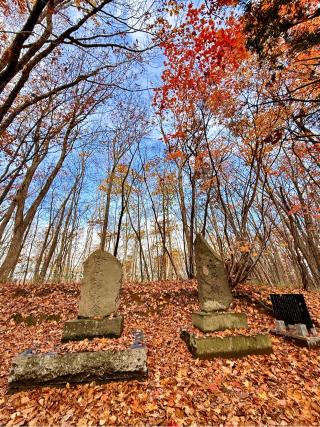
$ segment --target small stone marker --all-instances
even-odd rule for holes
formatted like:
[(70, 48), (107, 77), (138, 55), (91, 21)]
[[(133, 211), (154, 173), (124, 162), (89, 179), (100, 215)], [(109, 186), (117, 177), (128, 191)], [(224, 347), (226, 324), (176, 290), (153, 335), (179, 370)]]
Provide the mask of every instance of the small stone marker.
[(198, 288), (200, 307), (202, 311), (209, 312), (217, 310), (224, 310), (228, 309), (232, 301), (232, 296), (229, 285), (228, 278), (223, 262), (208, 244), (201, 234), (197, 234), (194, 245), (196, 269), (197, 271)]
[(317, 332), (309, 313), (303, 294), (271, 294), (270, 296), (276, 318), (275, 323), (275, 328), (271, 332), (276, 335), (279, 335), (285, 338), (293, 341), (298, 345), (305, 347), (311, 348), (320, 346), (320, 336), (317, 335)]
[(144, 334), (142, 330), (137, 330), (133, 332), (133, 335), (134, 341), (130, 348), (139, 348), (144, 347)]
[(285, 332), (286, 330), (286, 326), (284, 321), (280, 320), (276, 320), (275, 322), (276, 330), (279, 332)]
[[(122, 270), (121, 263), (111, 254), (99, 249), (90, 255), (84, 263), (84, 277), (81, 286), (80, 298), (78, 314), (78, 319), (67, 321), (64, 327), (62, 341), (89, 339), (97, 337), (106, 337), (115, 338), (120, 337), (123, 329), (123, 317), (115, 314), (118, 307), (122, 280)], [(113, 317), (108, 318), (109, 314)]]
[(309, 333), (307, 328), (305, 324), (302, 324), (300, 323), (295, 325), (295, 331), (298, 336), (302, 336), (306, 337), (309, 336)]
[[(228, 277), (223, 262), (219, 257), (211, 248), (202, 236), (198, 234), (195, 240), (195, 254), (197, 273), (199, 302), (201, 310), (193, 313), (192, 318), (193, 325), (205, 333), (226, 330), (243, 329), (247, 328), (247, 316), (243, 313), (236, 313), (221, 311), (228, 309), (232, 301), (232, 294), (229, 286)], [(211, 336), (199, 337), (183, 329), (180, 336), (186, 343), (189, 350), (195, 358), (210, 359), (217, 357), (240, 357), (251, 354), (268, 354), (272, 352), (272, 344), (269, 336), (261, 334), (249, 336), (243, 335), (237, 335), (221, 337), (213, 337)]]

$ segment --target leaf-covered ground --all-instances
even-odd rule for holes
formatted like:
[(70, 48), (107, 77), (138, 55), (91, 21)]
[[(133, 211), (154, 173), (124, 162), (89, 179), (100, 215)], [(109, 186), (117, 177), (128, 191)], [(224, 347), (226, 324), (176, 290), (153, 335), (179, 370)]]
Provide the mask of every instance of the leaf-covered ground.
[[(192, 358), (179, 336), (181, 327), (191, 329), (191, 312), (198, 307), (195, 282), (172, 282), (139, 284), (126, 284), (122, 293), (120, 311), (125, 315), (125, 329), (121, 339), (98, 339), (76, 343), (60, 344), (63, 321), (76, 317), (79, 288), (76, 284), (29, 286), (6, 285), (1, 287), (0, 306), (1, 310), (0, 323), (1, 348), (0, 355), (0, 425), (172, 425), (320, 425), (320, 350), (309, 350), (298, 347), (277, 337), (272, 337), (274, 353), (268, 356), (251, 356), (241, 359), (218, 359), (211, 361), (201, 361)], [(7, 380), (12, 356), (31, 347), (35, 352), (44, 351), (66, 352), (128, 347), (132, 342), (132, 331), (136, 329), (143, 329), (148, 350), (149, 379), (145, 381), (117, 382), (101, 385), (90, 384), (71, 386), (59, 389), (47, 388), (7, 395)], [(251, 332), (266, 332), (273, 327), (273, 319), (257, 306), (242, 298), (234, 300), (232, 310), (247, 312)], [(314, 320), (320, 321), (319, 293), (305, 292), (307, 303)], [(256, 299), (269, 303), (268, 296), (272, 289), (244, 286), (239, 291), (249, 293)]]

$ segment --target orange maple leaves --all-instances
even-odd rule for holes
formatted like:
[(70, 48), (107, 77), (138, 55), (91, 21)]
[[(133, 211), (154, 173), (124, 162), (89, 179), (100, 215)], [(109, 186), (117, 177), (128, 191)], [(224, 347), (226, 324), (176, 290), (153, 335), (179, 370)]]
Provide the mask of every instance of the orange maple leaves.
[(177, 27), (172, 26), (168, 33), (168, 23), (166, 23), (166, 39), (161, 43), (166, 59), (164, 63), (165, 68), (162, 75), (163, 84), (160, 90), (156, 91), (155, 103), (160, 110), (171, 109), (192, 110), (192, 105), (197, 102), (210, 99), (211, 105), (215, 105), (211, 95), (218, 85), (223, 85), (227, 90), (227, 81), (230, 76), (240, 65), (247, 53), (245, 48), (241, 22), (235, 15), (233, 10), (220, 9), (220, 6), (234, 3), (230, 1), (222, 1), (210, 3), (215, 6), (215, 16), (220, 16), (214, 20), (212, 16), (212, 11), (203, 4), (197, 8), (191, 3), (185, 8), (183, 22)]

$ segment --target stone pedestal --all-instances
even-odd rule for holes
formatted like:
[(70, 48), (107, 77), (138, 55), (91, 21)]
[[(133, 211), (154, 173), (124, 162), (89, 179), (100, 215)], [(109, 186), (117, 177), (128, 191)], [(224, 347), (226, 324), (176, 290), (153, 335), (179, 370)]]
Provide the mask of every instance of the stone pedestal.
[(223, 337), (197, 337), (187, 331), (181, 331), (181, 337), (186, 343), (189, 350), (194, 357), (201, 359), (212, 359), (218, 357), (224, 357), (228, 358), (237, 357), (241, 357), (252, 354), (268, 354), (272, 353), (272, 344), (269, 336), (261, 334), (250, 336), (239, 335)]
[[(186, 343), (189, 350), (194, 357), (205, 359), (212, 359), (216, 357), (241, 357), (252, 354), (268, 354), (272, 352), (272, 346), (270, 336), (262, 334), (247, 336), (238, 334), (233, 336), (219, 337), (209, 336), (203, 337), (199, 337), (184, 330), (181, 333), (181, 337)], [(203, 312), (194, 312), (192, 316), (193, 325), (203, 332), (210, 332), (237, 329), (246, 328), (248, 327), (246, 315), (244, 313), (220, 312), (207, 313)]]
[(62, 338), (63, 342), (75, 340), (82, 340), (88, 338), (90, 339), (98, 337), (99, 338), (107, 337), (112, 338), (117, 338), (121, 336), (123, 328), (123, 316), (118, 316), (113, 318), (107, 318), (99, 320), (91, 319), (78, 319), (72, 320), (65, 322)]
[(317, 333), (316, 329), (314, 326), (309, 330), (306, 325), (301, 323), (297, 324), (291, 325), (286, 326), (284, 321), (275, 320), (275, 329), (271, 329), (271, 333), (282, 337), (293, 342), (299, 346), (303, 347), (312, 348), (320, 348), (320, 337)]
[(236, 329), (247, 328), (247, 316), (243, 313), (221, 312), (194, 312), (192, 315), (192, 319), (193, 325), (199, 329), (203, 332), (208, 332), (221, 331), (227, 329)]

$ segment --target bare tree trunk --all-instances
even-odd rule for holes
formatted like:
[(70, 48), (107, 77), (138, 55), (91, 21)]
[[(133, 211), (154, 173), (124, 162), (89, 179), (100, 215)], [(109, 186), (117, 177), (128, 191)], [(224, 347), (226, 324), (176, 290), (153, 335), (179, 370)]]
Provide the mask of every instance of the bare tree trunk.
[(105, 208), (104, 211), (103, 225), (101, 233), (100, 249), (105, 250), (106, 244), (106, 240), (108, 228), (109, 220), (109, 215), (111, 199), (113, 184), (115, 176), (115, 170), (116, 166), (114, 163), (109, 179), (106, 195), (107, 195)]
[(18, 191), (16, 197), (17, 201), (17, 205), (15, 217), (13, 234), (8, 252), (0, 268), (0, 281), (5, 282), (16, 265), (22, 248), (22, 243), (24, 234), (27, 228), (32, 221), (40, 204), (46, 195), (53, 181), (61, 168), (66, 156), (67, 148), (67, 140), (68, 134), (67, 132), (59, 159), (52, 172), (49, 175), (44, 185), (24, 216), (24, 209), (27, 193), (31, 180), (36, 168), (35, 166), (40, 163), (41, 159), (37, 159), (36, 163), (29, 174), (27, 174), (23, 184)]

